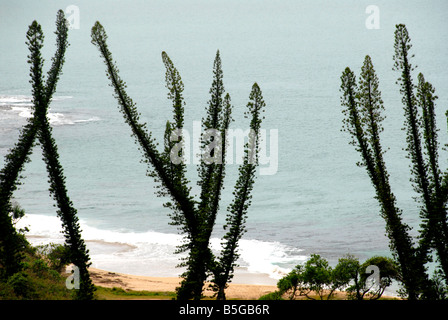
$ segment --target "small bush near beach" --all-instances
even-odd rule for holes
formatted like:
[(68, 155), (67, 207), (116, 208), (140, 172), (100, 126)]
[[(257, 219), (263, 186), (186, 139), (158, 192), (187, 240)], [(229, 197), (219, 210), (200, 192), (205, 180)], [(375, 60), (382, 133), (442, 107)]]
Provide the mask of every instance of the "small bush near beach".
[(53, 250), (49, 250), (50, 246), (44, 248), (48, 255), (42, 254), (39, 247), (33, 247), (27, 244), (25, 250), (21, 270), (8, 278), (6, 282), (0, 280), (0, 299), (5, 300), (68, 300), (72, 299), (72, 293), (65, 285), (66, 278), (60, 272), (61, 266), (55, 261), (60, 260), (53, 257), (58, 252), (63, 251), (62, 245), (52, 245)]
[(339, 299), (362, 300), (376, 300), (381, 298), (386, 288), (390, 286), (393, 280), (399, 280), (400, 277), (396, 263), (391, 259), (387, 257), (372, 257), (361, 264), (354, 256), (348, 255), (340, 259), (337, 265), (333, 268), (329, 265), (328, 261), (317, 254), (312, 254), (305, 264), (298, 265), (277, 283), (278, 290), (261, 297), (260, 300), (281, 300), (286, 299), (293, 300), (298, 299), (321, 300)]

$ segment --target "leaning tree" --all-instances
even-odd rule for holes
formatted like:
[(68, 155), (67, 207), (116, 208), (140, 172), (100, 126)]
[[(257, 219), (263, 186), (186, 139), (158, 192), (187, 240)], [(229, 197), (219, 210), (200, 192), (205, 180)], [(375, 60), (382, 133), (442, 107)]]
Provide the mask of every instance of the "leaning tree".
[(75, 296), (79, 299), (93, 299), (94, 288), (89, 275), (88, 268), (90, 264), (88, 251), (82, 238), (76, 210), (68, 195), (62, 166), (60, 162), (56, 143), (52, 135), (52, 130), (47, 115), (50, 104), (63, 66), (65, 53), (68, 46), (68, 24), (63, 11), (59, 10), (57, 14), (56, 27), (56, 52), (52, 60), (52, 64), (45, 81), (42, 69), (44, 61), (41, 54), (44, 37), (41, 26), (35, 21), (30, 25), (27, 34), (27, 43), (29, 50), (28, 61), (30, 68), (33, 101), (33, 114), (21, 131), (18, 141), (5, 157), (5, 166), (0, 172), (0, 257), (1, 277), (6, 278), (21, 270), (22, 252), (21, 243), (13, 226), (10, 214), (12, 210), (11, 198), (19, 183), (20, 175), (26, 162), (30, 161), (29, 157), (37, 137), (42, 148), (43, 154), (43, 159), (46, 164), (50, 185), (49, 191), (56, 202), (58, 208), (57, 213), (62, 222), (66, 245), (68, 247), (69, 261), (79, 269), (80, 287)]
[(418, 74), (418, 86), (414, 85), (411, 74), (414, 69), (410, 61), (412, 57), (409, 52), (411, 48), (410, 39), (405, 26), (401, 24), (396, 26), (395, 39), (394, 70), (401, 72), (397, 82), (400, 86), (405, 117), (405, 126), (408, 157), (411, 161), (411, 181), (417, 194), (420, 211), (421, 225), (417, 244), (409, 234), (410, 228), (402, 219), (402, 210), (398, 208), (389, 180), (389, 176), (384, 159), (384, 150), (381, 143), (380, 135), (383, 130), (382, 124), (384, 108), (378, 81), (370, 56), (365, 57), (358, 84), (355, 75), (347, 66), (341, 77), (341, 103), (344, 108), (344, 127), (352, 136), (352, 143), (363, 158), (359, 165), (365, 167), (373, 185), (381, 208), (381, 215), (386, 223), (386, 232), (390, 240), (390, 247), (399, 265), (404, 288), (410, 299), (437, 297), (432, 280), (429, 279), (426, 264), (432, 261), (432, 255), (434, 251), (437, 257), (439, 270), (448, 285), (448, 237), (447, 220), (448, 172), (442, 173), (439, 167), (438, 152), (439, 146), (437, 133), (434, 89), (430, 83), (425, 81), (423, 74)]
[(232, 120), (232, 108), (230, 96), (224, 89), (221, 59), (218, 51), (215, 58), (213, 68), (213, 79), (206, 114), (202, 121), (204, 132), (201, 136), (201, 148), (202, 156), (198, 165), (199, 187), (200, 191), (198, 197), (193, 196), (186, 175), (186, 167), (184, 159), (184, 151), (185, 141), (182, 133), (184, 122), (184, 113), (183, 84), (179, 73), (166, 53), (162, 52), (162, 59), (166, 69), (166, 86), (168, 90), (168, 97), (173, 103), (173, 120), (166, 123), (163, 151), (159, 151), (155, 140), (147, 129), (146, 123), (141, 123), (136, 105), (126, 92), (126, 83), (122, 80), (107, 44), (107, 34), (100, 23), (96, 22), (92, 29), (92, 43), (98, 48), (106, 66), (107, 74), (126, 123), (131, 127), (132, 133), (140, 147), (145, 161), (149, 166), (149, 175), (159, 182), (158, 194), (169, 199), (165, 206), (171, 209), (172, 224), (176, 225), (185, 237), (177, 252), (188, 252), (187, 256), (180, 265), (186, 267), (181, 285), (177, 290), (177, 299), (201, 299), (205, 282), (211, 274), (212, 287), (216, 292), (218, 299), (225, 299), (225, 289), (232, 278), (238, 255), (238, 242), (245, 231), (245, 224), (258, 162), (259, 135), (262, 116), (265, 106), (260, 88), (257, 83), (253, 84), (245, 116), (251, 118), (249, 139), (245, 146), (244, 160), (239, 169), (239, 175), (234, 188), (234, 199), (229, 206), (225, 227), (226, 232), (223, 238), (223, 247), (219, 256), (215, 256), (210, 247), (210, 240), (219, 210), (222, 189), (224, 185), (225, 169), (224, 161), (227, 150), (226, 132)]

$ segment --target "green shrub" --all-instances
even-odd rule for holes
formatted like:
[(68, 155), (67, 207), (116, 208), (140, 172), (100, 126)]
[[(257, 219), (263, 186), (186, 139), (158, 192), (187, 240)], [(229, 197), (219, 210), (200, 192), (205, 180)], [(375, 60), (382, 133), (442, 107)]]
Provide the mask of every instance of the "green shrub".
[(34, 292), (34, 291), (30, 282), (27, 274), (23, 272), (18, 272), (10, 277), (7, 282), (7, 284), (13, 291), (16, 296), (21, 297), (24, 299), (28, 299), (32, 297)]
[(41, 276), (50, 269), (43, 259), (37, 259), (32, 262), (31, 269), (37, 276)]
[(65, 278), (56, 270), (51, 268), (50, 260), (46, 255), (42, 254), (42, 248), (37, 249), (28, 245), (25, 250), (24, 259), (21, 263), (21, 271), (14, 274), (7, 279), (0, 281), (0, 300), (27, 300), (31, 299), (36, 300), (65, 300), (73, 298), (74, 290), (67, 290), (65, 283)]
[(282, 298), (282, 294), (278, 291), (275, 291), (264, 295), (259, 298), (259, 300), (285, 300)]
[(60, 272), (62, 271), (64, 266), (70, 263), (69, 248), (65, 245), (50, 243), (51, 244), (43, 245), (38, 247), (38, 252), (45, 256), (48, 262), (50, 268)]
[[(319, 298), (328, 300), (333, 298), (336, 290), (345, 290), (348, 294), (348, 298), (360, 300), (366, 299), (375, 300), (380, 298), (387, 287), (391, 285), (393, 280), (399, 280), (398, 266), (391, 258), (376, 256), (367, 260), (361, 265), (355, 256), (348, 255), (340, 259), (334, 268), (330, 267), (327, 260), (316, 254), (312, 254), (309, 260), (304, 265), (298, 265), (288, 274), (277, 282), (277, 286), (281, 295), (288, 295), (289, 299), (292, 300), (299, 296), (304, 296), (309, 299), (314, 299)], [(367, 268), (373, 266), (377, 266), (380, 273), (378, 276), (379, 283), (372, 283), (373, 279), (370, 279), (371, 273), (366, 273)]]
[(117, 295), (125, 294), (127, 293), (124, 289), (116, 287), (114, 287), (110, 290), (115, 294), (119, 294)]

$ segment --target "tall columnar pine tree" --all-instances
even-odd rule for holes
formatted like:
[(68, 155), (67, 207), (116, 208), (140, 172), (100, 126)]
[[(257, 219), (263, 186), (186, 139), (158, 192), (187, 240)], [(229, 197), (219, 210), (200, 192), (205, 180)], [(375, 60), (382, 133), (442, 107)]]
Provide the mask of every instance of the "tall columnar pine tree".
[(402, 24), (396, 26), (394, 46), (395, 50), (394, 61), (394, 69), (402, 73), (397, 81), (400, 86), (406, 119), (405, 124), (407, 132), (408, 152), (412, 163), (411, 172), (413, 176), (412, 180), (415, 191), (421, 196), (421, 213), (422, 225), (419, 250), (422, 258), (428, 257), (428, 251), (434, 247), (448, 286), (448, 238), (446, 202), (447, 198), (447, 181), (442, 185), (440, 170), (438, 164), (438, 150), (436, 120), (434, 104), (436, 98), (432, 85), (424, 80), (424, 76), (420, 73), (418, 77), (419, 82), (416, 95), (411, 73), (415, 69), (410, 62), (412, 57), (409, 52), (412, 46), (406, 27)]
[(417, 261), (411, 239), (408, 234), (409, 227), (401, 221), (401, 211), (397, 208), (395, 197), (390, 189), (389, 178), (383, 159), (383, 152), (379, 138), (379, 134), (382, 130), (381, 122), (383, 118), (381, 114), (383, 107), (378, 88), (377, 78), (374, 72), (370, 57), (367, 56), (362, 69), (360, 84), (358, 89), (354, 73), (348, 68), (343, 72), (341, 90), (343, 94), (341, 101), (346, 117), (344, 121), (345, 128), (353, 137), (352, 143), (361, 154), (363, 161), (358, 165), (365, 166), (376, 192), (376, 197), (381, 205), (381, 214), (386, 222), (386, 231), (390, 241), (390, 247), (400, 265), (403, 278), (403, 283), (410, 298), (416, 298), (419, 291), (420, 279), (426, 274), (415, 276), (416, 269), (414, 266)]
[[(52, 129), (48, 121), (47, 112), (58, 81), (61, 73), (66, 49), (69, 45), (67, 40), (68, 28), (63, 10), (58, 10), (56, 25), (57, 47), (55, 55), (52, 59), (52, 64), (45, 82), (42, 74), (43, 60), (41, 53), (44, 37), (41, 26), (35, 21), (31, 24), (27, 33), (27, 44), (30, 51), (29, 57), (33, 102), (33, 116), (22, 130), (19, 141), (6, 157), (6, 163), (0, 174), (0, 186), (1, 194), (0, 203), (2, 228), (8, 228), (7, 233), (1, 233), (2, 253), (1, 257), (6, 276), (9, 276), (20, 269), (20, 250), (11, 239), (15, 237), (15, 230), (11, 229), (11, 223), (9, 215), (11, 207), (11, 197), (19, 182), (20, 174), (24, 165), (29, 159), (36, 137), (38, 138), (43, 150), (43, 159), (46, 164), (50, 185), (50, 191), (57, 204), (58, 209), (57, 213), (63, 224), (65, 238), (70, 254), (70, 261), (78, 267), (80, 272), (80, 289), (76, 291), (76, 298), (81, 299), (92, 299), (94, 290), (88, 271), (89, 261), (88, 251), (81, 237), (76, 210), (68, 197), (62, 167), (60, 163), (56, 144), (51, 134)], [(3, 251), (3, 247), (8, 249)]]
[(214, 276), (214, 289), (217, 293), (217, 300), (225, 300), (225, 290), (229, 281), (231, 281), (238, 257), (237, 246), (240, 239), (245, 231), (245, 223), (247, 216), (247, 211), (252, 199), (251, 193), (255, 179), (256, 169), (258, 164), (259, 134), (261, 123), (263, 118), (260, 113), (264, 112), (265, 105), (260, 88), (256, 82), (252, 88), (247, 107), (246, 117), (251, 116), (249, 140), (245, 147), (245, 153), (243, 163), (239, 168), (239, 176), (235, 186), (234, 193), (235, 198), (228, 208), (227, 222), (224, 227), (227, 231), (223, 238), (223, 249), (217, 265), (212, 271)]
[[(435, 246), (442, 268), (444, 263), (443, 259), (447, 246), (443, 229), (446, 224), (446, 198), (443, 194), (443, 185), (437, 159), (437, 130), (435, 126), (434, 102), (435, 98), (432, 86), (424, 81), (423, 75), (419, 75), (418, 102), (413, 93), (413, 87), (410, 72), (412, 68), (409, 63), (407, 52), (410, 48), (409, 38), (404, 25), (398, 25), (395, 35), (395, 68), (402, 70), (402, 76), (398, 81), (401, 85), (406, 119), (407, 137), (409, 156), (413, 164), (411, 170), (415, 189), (421, 196), (423, 203), (421, 208), (423, 221), (419, 246), (416, 247), (409, 233), (410, 228), (401, 220), (401, 210), (396, 207), (396, 199), (391, 190), (380, 140), (384, 108), (378, 88), (378, 81), (370, 57), (366, 55), (358, 88), (354, 73), (348, 68), (343, 72), (341, 90), (343, 94), (341, 100), (345, 116), (344, 127), (353, 137), (352, 143), (360, 153), (363, 160), (360, 165), (365, 166), (376, 192), (376, 197), (381, 205), (381, 214), (386, 222), (386, 231), (390, 240), (390, 247), (400, 266), (404, 287), (410, 299), (425, 298), (434, 298), (434, 291), (428, 277), (425, 265), (430, 259), (427, 252)], [(417, 107), (417, 103), (423, 109), (424, 137), (427, 159), (422, 154), (421, 122)], [(435, 234), (441, 239), (442, 244), (434, 244)]]
[[(225, 167), (221, 161), (225, 155), (225, 143), (223, 144), (221, 133), (228, 129), (231, 119), (231, 113), (230, 96), (223, 97), (225, 92), (223, 82), (223, 75), (220, 55), (218, 50), (214, 61), (213, 72), (213, 80), (210, 92), (211, 97), (206, 110), (207, 115), (202, 121), (202, 126), (205, 131), (201, 136), (201, 144), (202, 156), (198, 167), (199, 177), (198, 185), (200, 188), (200, 197), (197, 208), (197, 214), (199, 225), (198, 233), (194, 241), (186, 241), (187, 246), (182, 246), (181, 251), (187, 249), (190, 253), (185, 263), (180, 264), (188, 269), (183, 275), (184, 280), (177, 292), (179, 299), (187, 299), (191, 297), (199, 298), (202, 294), (203, 284), (207, 278), (207, 271), (213, 266), (212, 262), (214, 257), (209, 247), (210, 238), (212, 233), (218, 211), (225, 172)], [(226, 108), (224, 108), (224, 99), (226, 102)]]
[(141, 124), (135, 104), (125, 91), (126, 85), (119, 75), (118, 69), (114, 63), (106, 42), (108, 36), (98, 21), (92, 28), (92, 42), (98, 49), (106, 64), (107, 74), (123, 115), (143, 153), (144, 160), (150, 166), (149, 175), (153, 177), (160, 183), (158, 194), (170, 198), (165, 206), (171, 209), (172, 224), (177, 226), (184, 237), (183, 243), (176, 252), (188, 252), (187, 256), (179, 266), (186, 267), (181, 285), (177, 290), (177, 298), (181, 300), (190, 299), (201, 299), (204, 284), (210, 274), (214, 275), (213, 282), (219, 299), (225, 299), (224, 290), (231, 278), (237, 257), (238, 241), (243, 233), (246, 214), (250, 203), (250, 198), (257, 161), (250, 161), (250, 157), (255, 158), (253, 153), (258, 151), (258, 138), (261, 120), (260, 113), (265, 105), (258, 85), (254, 84), (248, 105), (249, 113), (252, 117), (251, 128), (254, 132), (252, 138), (246, 146), (246, 157), (240, 169), (240, 175), (235, 188), (235, 200), (228, 209), (227, 232), (224, 238), (224, 247), (220, 258), (215, 257), (210, 248), (210, 239), (215, 223), (219, 207), (225, 174), (225, 165), (222, 161), (225, 157), (227, 144), (225, 134), (232, 120), (232, 109), (230, 96), (224, 89), (220, 55), (218, 50), (214, 61), (212, 86), (210, 90), (211, 97), (206, 110), (206, 116), (202, 121), (202, 126), (205, 131), (201, 136), (201, 146), (202, 156), (198, 167), (200, 195), (198, 199), (191, 195), (191, 188), (186, 177), (186, 166), (182, 160), (184, 143), (182, 131), (184, 115), (183, 85), (179, 73), (166, 53), (161, 53), (166, 70), (166, 83), (169, 98), (173, 105), (173, 121), (167, 121), (164, 139), (164, 149), (162, 153), (157, 150), (155, 141), (145, 124)]

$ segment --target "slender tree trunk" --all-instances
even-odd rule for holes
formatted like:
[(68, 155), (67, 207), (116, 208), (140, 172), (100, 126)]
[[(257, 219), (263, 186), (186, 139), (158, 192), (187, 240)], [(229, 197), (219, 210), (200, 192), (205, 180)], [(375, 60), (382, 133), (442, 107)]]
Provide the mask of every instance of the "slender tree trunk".
[[(386, 222), (386, 231), (391, 241), (390, 245), (398, 260), (403, 276), (403, 281), (410, 299), (417, 299), (423, 279), (426, 279), (425, 269), (422, 262), (417, 259), (408, 231), (409, 227), (401, 221), (400, 211), (395, 204), (395, 197), (391, 192), (387, 173), (384, 165), (378, 132), (381, 116), (373, 116), (379, 114), (382, 107), (380, 103), (376, 108), (372, 105), (373, 100), (382, 101), (377, 93), (373, 97), (372, 84), (376, 88), (376, 77), (369, 57), (367, 55), (363, 68), (361, 84), (362, 91), (358, 91), (353, 72), (347, 67), (341, 78), (342, 82), (341, 89), (343, 93), (342, 104), (347, 108), (344, 112), (346, 116), (345, 123), (346, 129), (353, 135), (353, 143), (361, 154), (363, 159), (362, 163), (366, 168), (376, 191), (376, 195), (382, 209), (382, 215)], [(361, 98), (360, 104), (356, 101)]]

